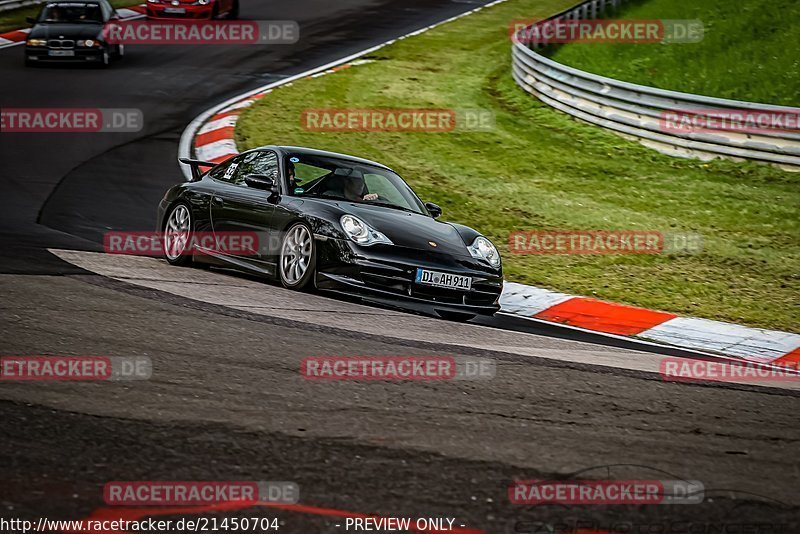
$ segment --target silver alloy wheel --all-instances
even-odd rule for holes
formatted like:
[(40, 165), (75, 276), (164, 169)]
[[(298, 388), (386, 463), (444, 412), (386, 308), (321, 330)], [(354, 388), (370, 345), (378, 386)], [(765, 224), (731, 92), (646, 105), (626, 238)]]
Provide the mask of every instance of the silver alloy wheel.
[(281, 275), (286, 284), (293, 286), (298, 284), (302, 280), (308, 269), (311, 261), (313, 243), (312, 242), (312, 237), (308, 229), (303, 224), (298, 224), (289, 230), (284, 239), (281, 251), (280, 262)]
[(187, 207), (182, 204), (180, 204), (173, 209), (170, 215), (165, 229), (164, 242), (164, 250), (167, 258), (173, 261), (179, 259), (185, 250), (190, 237), (191, 227), (191, 216)]

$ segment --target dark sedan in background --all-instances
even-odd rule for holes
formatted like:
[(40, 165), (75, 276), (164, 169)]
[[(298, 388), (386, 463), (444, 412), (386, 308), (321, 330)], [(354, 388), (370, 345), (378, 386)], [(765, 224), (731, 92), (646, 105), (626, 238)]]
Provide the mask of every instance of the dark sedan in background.
[(104, 27), (109, 21), (119, 20), (119, 16), (107, 0), (84, 0), (80, 1), (52, 1), (45, 4), (38, 17), (29, 19), (34, 26), (27, 37), (25, 55), (25, 63), (29, 66), (44, 62), (55, 61), (66, 61), (95, 64), (108, 66), (113, 58), (121, 57), (124, 53), (124, 44), (108, 44), (104, 37)]
[[(199, 169), (214, 164), (185, 159), (181, 161), (192, 166), (194, 179), (171, 188), (160, 203), (158, 229), (163, 232), (165, 254), (169, 263), (181, 265), (197, 262), (227, 265), (278, 279), (285, 287), (295, 289), (314, 288), (359, 296), (365, 300), (410, 308), (455, 320), (467, 320), (479, 314), (492, 315), (499, 309), (498, 300), (503, 286), (501, 260), (496, 247), (485, 237), (467, 226), (437, 220), (442, 210), (433, 203), (423, 203), (410, 187), (388, 167), (365, 159), (300, 147), (266, 146), (239, 154), (203, 173)], [(209, 245), (200, 246), (190, 237), (201, 233), (219, 235), (251, 232), (261, 237), (251, 249), (232, 251)]]

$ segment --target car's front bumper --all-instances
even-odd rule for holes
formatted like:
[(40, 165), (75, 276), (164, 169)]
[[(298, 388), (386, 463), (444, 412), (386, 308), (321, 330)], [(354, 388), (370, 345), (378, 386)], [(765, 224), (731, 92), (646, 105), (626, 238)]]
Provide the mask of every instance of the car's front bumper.
[[(499, 300), (503, 282), (501, 270), (492, 268), (473, 258), (439, 253), (431, 253), (387, 246), (360, 247), (348, 241), (335, 239), (317, 240), (317, 285), (318, 289), (340, 292), (387, 304), (399, 304), (423, 311), (445, 311), (484, 315), (492, 315), (499, 310)], [(417, 268), (468, 276), (472, 278), (472, 288), (468, 291), (419, 284), (415, 281)]]
[(150, 19), (167, 19), (200, 20), (212, 19), (213, 13), (213, 7), (211, 4), (205, 5), (190, 5), (182, 4), (179, 6), (173, 6), (170, 4), (154, 4), (148, 3), (146, 9), (146, 16)]
[(26, 59), (31, 62), (64, 62), (87, 63), (98, 63), (103, 61), (104, 48), (85, 48), (81, 49), (77, 48), (70, 50), (57, 50), (60, 52), (72, 52), (74, 55), (57, 55), (55, 56), (50, 54), (51, 50), (46, 47), (34, 47), (26, 45)]

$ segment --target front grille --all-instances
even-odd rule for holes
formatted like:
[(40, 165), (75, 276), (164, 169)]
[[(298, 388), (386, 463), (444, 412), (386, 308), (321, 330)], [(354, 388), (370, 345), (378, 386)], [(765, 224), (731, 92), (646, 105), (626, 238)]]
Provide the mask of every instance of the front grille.
[(442, 304), (471, 305), (485, 306), (494, 304), (500, 293), (499, 287), (494, 284), (479, 281), (473, 282), (472, 289), (468, 292), (452, 289), (417, 284), (413, 283), (413, 274), (404, 274), (369, 268), (362, 268), (361, 277), (367, 287), (378, 289)]
[(52, 39), (48, 41), (48, 47), (52, 49), (73, 49), (75, 46), (75, 40), (66, 40)]

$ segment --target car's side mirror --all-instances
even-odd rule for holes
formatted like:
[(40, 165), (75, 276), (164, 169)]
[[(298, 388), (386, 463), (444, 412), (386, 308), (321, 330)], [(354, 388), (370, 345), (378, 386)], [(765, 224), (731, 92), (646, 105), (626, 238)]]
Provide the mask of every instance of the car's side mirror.
[(31, 17), (29, 16), (25, 18), (26, 22), (30, 24), (36, 24), (37, 21), (35, 17)]
[(424, 204), (428, 211), (433, 218), (438, 218), (442, 213), (442, 208), (434, 203), (428, 202)]
[(258, 189), (269, 191), (272, 193), (277, 193), (278, 189), (277, 185), (271, 176), (262, 174), (250, 174), (245, 177), (245, 182), (247, 186)]

